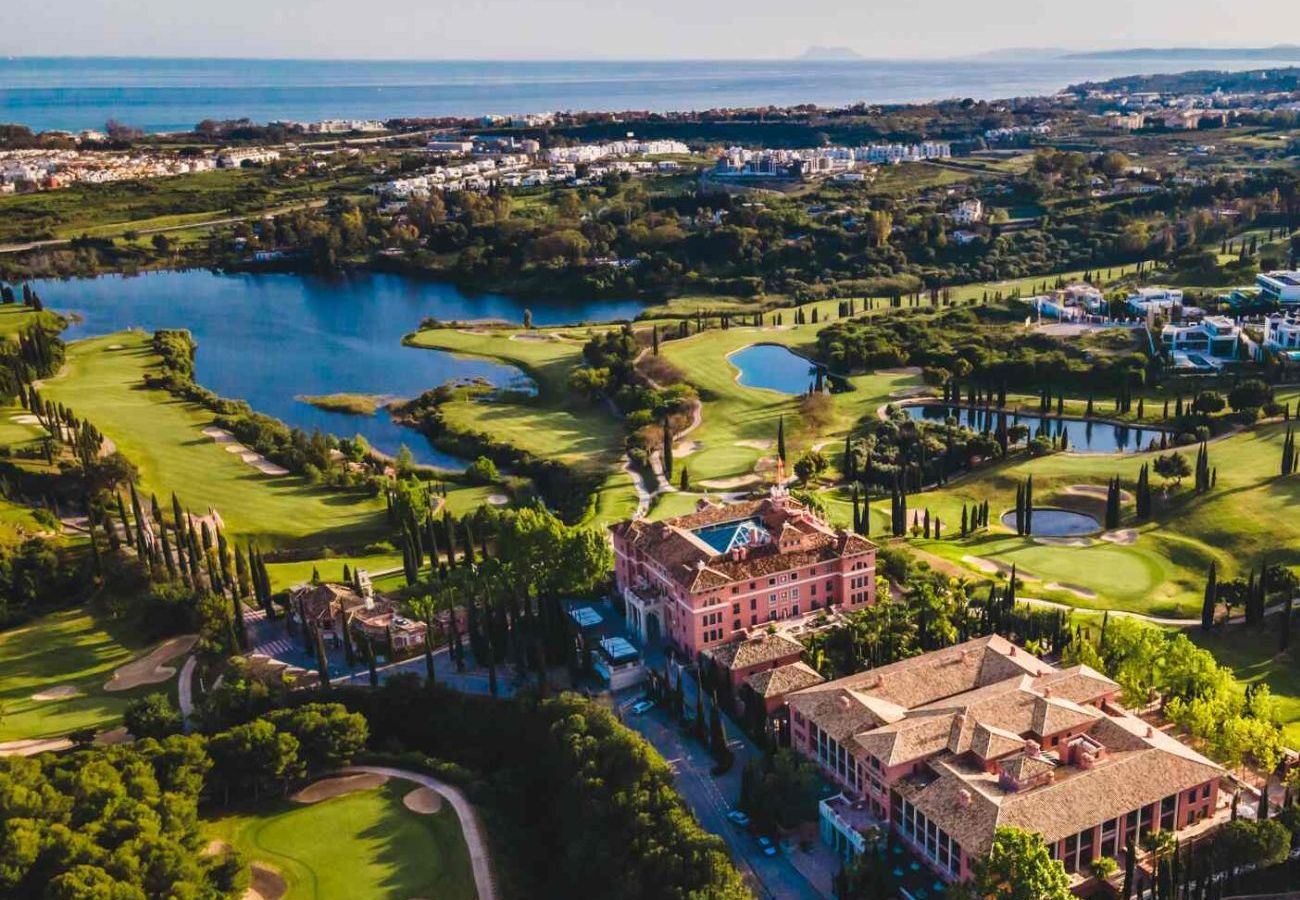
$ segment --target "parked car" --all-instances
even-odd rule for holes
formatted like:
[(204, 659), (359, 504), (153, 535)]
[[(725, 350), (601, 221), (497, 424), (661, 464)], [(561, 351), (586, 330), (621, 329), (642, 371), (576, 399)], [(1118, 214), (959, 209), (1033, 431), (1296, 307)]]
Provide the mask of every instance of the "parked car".
[(765, 836), (760, 836), (757, 840), (758, 845), (764, 856), (771, 857), (777, 855), (777, 847), (771, 839)]
[(751, 821), (749, 816), (741, 810), (733, 809), (726, 813), (726, 818), (735, 824), (741, 827), (748, 827)]
[(635, 702), (630, 709), (634, 715), (642, 715), (654, 707), (656, 703), (652, 700), (644, 698)]

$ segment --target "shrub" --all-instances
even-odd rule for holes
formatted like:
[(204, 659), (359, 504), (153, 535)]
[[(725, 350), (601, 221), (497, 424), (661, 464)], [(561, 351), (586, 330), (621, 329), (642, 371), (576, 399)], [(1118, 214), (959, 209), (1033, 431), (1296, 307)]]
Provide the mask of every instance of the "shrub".
[(493, 461), (485, 456), (480, 456), (464, 470), (466, 477), (472, 484), (483, 485), (493, 484), (498, 481), (500, 477), (497, 467)]

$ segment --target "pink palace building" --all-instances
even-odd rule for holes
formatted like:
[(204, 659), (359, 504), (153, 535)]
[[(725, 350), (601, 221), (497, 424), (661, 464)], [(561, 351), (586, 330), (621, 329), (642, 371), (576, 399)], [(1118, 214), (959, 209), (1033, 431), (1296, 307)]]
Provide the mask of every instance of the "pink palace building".
[(858, 609), (875, 602), (875, 545), (861, 536), (833, 527), (777, 485), (765, 499), (717, 505), (703, 500), (694, 513), (658, 522), (629, 519), (612, 527), (617, 588), (626, 605), (629, 630), (644, 641), (663, 639), (692, 661), (703, 651), (740, 638), (770, 623), (811, 614), (828, 607)]

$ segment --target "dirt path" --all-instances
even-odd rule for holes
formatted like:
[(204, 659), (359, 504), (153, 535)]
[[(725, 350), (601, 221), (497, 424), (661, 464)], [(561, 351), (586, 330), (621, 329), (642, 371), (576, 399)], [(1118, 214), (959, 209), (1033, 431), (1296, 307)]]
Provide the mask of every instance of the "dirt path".
[(441, 794), (451, 805), (457, 814), (467, 846), (479, 900), (497, 900), (497, 893), (492, 872), (486, 834), (476, 811), (459, 789), (430, 776), (402, 769), (368, 766), (354, 766), (342, 771), (346, 773), (365, 773), (406, 780)]

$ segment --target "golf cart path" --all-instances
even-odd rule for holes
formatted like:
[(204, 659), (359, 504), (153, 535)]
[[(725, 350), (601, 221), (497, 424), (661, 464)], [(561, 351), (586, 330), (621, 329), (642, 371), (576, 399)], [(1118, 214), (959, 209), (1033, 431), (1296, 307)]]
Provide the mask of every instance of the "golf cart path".
[(498, 900), (490, 863), (489, 852), (485, 833), (476, 811), (459, 789), (431, 776), (412, 771), (394, 768), (373, 766), (350, 766), (340, 771), (344, 773), (367, 773), (406, 780), (437, 792), (449, 801), (458, 817), (467, 846), (474, 878), (478, 900)]

